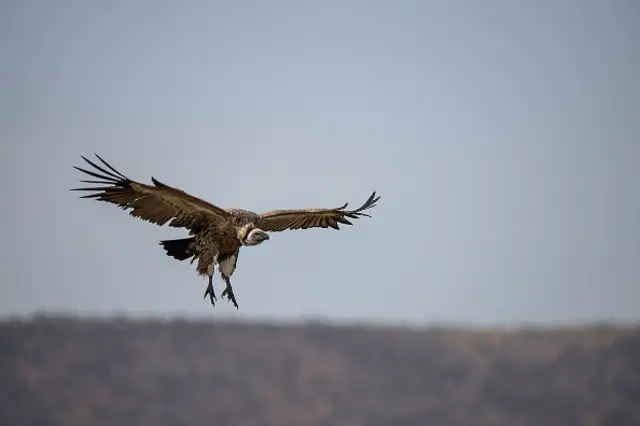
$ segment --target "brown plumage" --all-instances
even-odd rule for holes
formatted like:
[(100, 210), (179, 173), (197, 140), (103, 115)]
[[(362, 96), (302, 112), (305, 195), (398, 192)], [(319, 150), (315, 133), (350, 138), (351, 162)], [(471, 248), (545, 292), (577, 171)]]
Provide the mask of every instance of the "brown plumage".
[(78, 167), (73, 167), (99, 180), (81, 180), (84, 183), (103, 185), (89, 187), (75, 188), (71, 191), (87, 191), (92, 192), (80, 198), (90, 198), (115, 204), (133, 216), (155, 224), (188, 229), (190, 237), (180, 239), (159, 241), (169, 255), (178, 260), (198, 260), (197, 274), (209, 276), (206, 293), (214, 306), (216, 298), (211, 281), (216, 263), (227, 287), (221, 295), (226, 297), (238, 308), (230, 281), (231, 276), (236, 268), (240, 247), (258, 245), (269, 238), (268, 232), (277, 232), (289, 229), (327, 228), (340, 229), (339, 224), (352, 225), (349, 219), (357, 219), (362, 216), (371, 217), (363, 212), (375, 206), (379, 198), (374, 191), (369, 198), (359, 209), (346, 211), (347, 203), (338, 208), (289, 210), (275, 210), (260, 214), (240, 209), (224, 209), (171, 186), (164, 184), (152, 177), (152, 185), (144, 184), (130, 179), (115, 169), (99, 156), (95, 154), (101, 165), (81, 156), (94, 170), (88, 170)]

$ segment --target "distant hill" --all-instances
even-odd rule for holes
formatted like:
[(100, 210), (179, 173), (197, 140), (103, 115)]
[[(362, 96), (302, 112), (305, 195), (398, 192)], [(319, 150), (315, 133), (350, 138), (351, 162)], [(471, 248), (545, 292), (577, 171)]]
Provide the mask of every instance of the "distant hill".
[(295, 326), (178, 321), (91, 320), (42, 318), (31, 321), (0, 321), (0, 424), (10, 426), (39, 425), (92, 426), (102, 425), (321, 426), (429, 426), (509, 426), (640, 425), (640, 328), (593, 327), (561, 330), (483, 331), (444, 329), (420, 330), (310, 324)]

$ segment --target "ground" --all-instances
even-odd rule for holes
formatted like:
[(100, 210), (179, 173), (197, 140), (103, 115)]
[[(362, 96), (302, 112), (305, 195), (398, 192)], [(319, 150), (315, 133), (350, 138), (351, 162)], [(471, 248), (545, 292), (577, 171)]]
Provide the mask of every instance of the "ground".
[(507, 331), (491, 330), (382, 328), (361, 326), (332, 326), (319, 324), (279, 325), (176, 321), (89, 320), (47, 317), (32, 320), (0, 322), (0, 424), (89, 426), (123, 424), (163, 426), (189, 424), (226, 425), (279, 425), (312, 426), (338, 425), (423, 426), (429, 424), (443, 426), (640, 425), (640, 328), (589, 327), (560, 330), (533, 330)]

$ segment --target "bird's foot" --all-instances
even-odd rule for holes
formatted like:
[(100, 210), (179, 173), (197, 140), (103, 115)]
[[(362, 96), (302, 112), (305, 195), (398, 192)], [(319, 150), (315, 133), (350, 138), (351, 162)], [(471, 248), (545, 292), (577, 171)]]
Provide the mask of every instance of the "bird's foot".
[(212, 306), (215, 306), (215, 302), (217, 299), (213, 287), (211, 283), (209, 283), (209, 284), (204, 295), (205, 300), (207, 296), (209, 296)]
[(223, 299), (224, 298), (226, 294), (227, 300), (232, 302), (234, 306), (238, 309), (238, 305), (231, 285), (228, 282), (227, 285), (225, 289), (222, 294)]

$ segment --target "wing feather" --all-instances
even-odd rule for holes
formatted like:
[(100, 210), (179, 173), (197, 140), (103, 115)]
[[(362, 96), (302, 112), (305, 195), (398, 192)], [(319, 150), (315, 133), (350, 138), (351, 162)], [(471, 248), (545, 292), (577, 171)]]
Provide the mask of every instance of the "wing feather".
[(272, 232), (280, 232), (288, 229), (290, 230), (314, 228), (332, 228), (338, 230), (340, 224), (347, 225), (353, 225), (349, 219), (357, 219), (362, 216), (371, 217), (363, 212), (376, 206), (377, 201), (381, 198), (374, 191), (365, 203), (357, 209), (349, 211), (345, 210), (348, 205), (348, 202), (338, 208), (328, 209), (281, 210), (270, 211), (261, 215), (260, 219), (256, 222), (256, 226), (265, 231)]
[(94, 154), (103, 165), (99, 165), (83, 156), (81, 156), (95, 171), (73, 166), (74, 168), (99, 180), (82, 180), (83, 183), (104, 185), (75, 188), (71, 191), (87, 191), (92, 193), (79, 197), (108, 202), (116, 205), (125, 210), (130, 209), (130, 215), (161, 226), (170, 221), (169, 226), (186, 228), (195, 231), (206, 221), (222, 221), (231, 218), (228, 211), (178, 189), (165, 184), (152, 177), (153, 186), (131, 180), (110, 165), (98, 155)]

